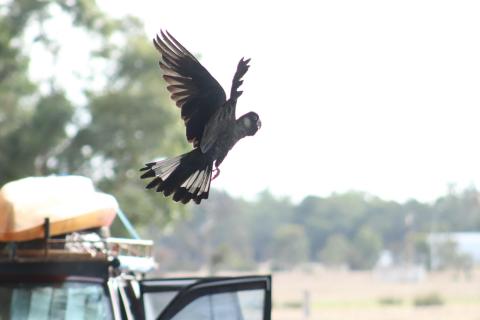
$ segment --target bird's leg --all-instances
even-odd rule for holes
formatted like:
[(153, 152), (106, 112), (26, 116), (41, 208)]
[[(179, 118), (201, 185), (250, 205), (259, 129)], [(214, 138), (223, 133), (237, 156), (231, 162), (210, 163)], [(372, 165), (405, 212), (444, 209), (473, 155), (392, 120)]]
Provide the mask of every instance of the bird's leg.
[(213, 170), (213, 175), (211, 179), (211, 181), (212, 181), (218, 177), (220, 173), (220, 169), (217, 167), (216, 166)]

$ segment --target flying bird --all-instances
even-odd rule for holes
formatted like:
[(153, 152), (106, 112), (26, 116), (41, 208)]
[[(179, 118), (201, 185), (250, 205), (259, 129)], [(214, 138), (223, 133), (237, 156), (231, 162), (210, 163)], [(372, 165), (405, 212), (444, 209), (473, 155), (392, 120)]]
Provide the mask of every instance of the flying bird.
[(181, 117), (184, 121), (186, 129), (186, 139), (193, 144), (193, 150), (173, 158), (148, 163), (140, 170), (144, 172), (141, 178), (153, 178), (145, 188), (162, 192), (166, 197), (173, 195), (173, 200), (178, 202), (187, 203), (191, 200), (198, 204), (204, 199), (208, 198), (211, 181), (217, 177), (220, 172), (219, 167), (233, 146), (241, 139), (247, 136), (253, 136), (261, 128), (261, 122), (257, 113), (249, 112), (236, 119), (236, 102), (243, 92), (238, 90), (243, 82), (242, 78), (248, 70), (250, 59), (241, 58), (234, 75), (229, 99), (227, 100), (225, 92), (218, 82), (198, 60), (167, 31), (160, 31), (153, 40), (154, 45), (161, 55), (160, 66), (164, 73), (163, 77), (167, 84), (167, 90), (171, 93), (171, 98), (181, 110)]

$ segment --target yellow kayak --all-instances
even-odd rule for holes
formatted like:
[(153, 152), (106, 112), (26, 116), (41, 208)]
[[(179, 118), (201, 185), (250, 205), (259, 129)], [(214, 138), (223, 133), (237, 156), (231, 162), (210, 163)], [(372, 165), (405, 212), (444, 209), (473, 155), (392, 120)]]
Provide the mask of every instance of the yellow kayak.
[(50, 224), (50, 235), (52, 236), (89, 229), (109, 226), (115, 217), (119, 205), (113, 196), (95, 191), (92, 181), (86, 177), (78, 176), (51, 176), (49, 177), (30, 177), (7, 183), (0, 190), (0, 241), (25, 241), (44, 238), (44, 224), (45, 218), (49, 218)]

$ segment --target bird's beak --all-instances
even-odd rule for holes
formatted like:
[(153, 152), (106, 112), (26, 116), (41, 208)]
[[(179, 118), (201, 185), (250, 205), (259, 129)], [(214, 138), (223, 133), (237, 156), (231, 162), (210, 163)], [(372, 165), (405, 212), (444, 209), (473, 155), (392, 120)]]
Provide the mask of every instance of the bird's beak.
[(259, 118), (256, 123), (257, 127), (257, 129), (260, 129), (262, 124)]

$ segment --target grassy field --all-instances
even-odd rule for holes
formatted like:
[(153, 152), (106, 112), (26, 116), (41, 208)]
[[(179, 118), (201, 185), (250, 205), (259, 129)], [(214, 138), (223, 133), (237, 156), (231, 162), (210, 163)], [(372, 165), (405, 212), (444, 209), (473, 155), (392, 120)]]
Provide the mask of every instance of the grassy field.
[[(390, 282), (382, 281), (373, 276), (372, 272), (336, 271), (312, 268), (307, 271), (287, 272), (277, 272), (272, 274), (273, 303), (272, 320), (416, 320), (480, 320), (480, 269), (473, 273), (471, 279), (460, 278), (456, 280), (452, 272), (437, 273), (429, 273), (421, 282)], [(305, 317), (304, 304), (304, 298), (307, 291), (309, 296), (309, 316)], [(173, 277), (194, 275), (189, 272), (164, 275)], [(434, 305), (415, 305), (415, 301), (423, 298), (424, 304), (429, 302)], [(243, 273), (221, 272), (217, 275), (244, 275)], [(265, 271), (249, 272), (246, 274), (265, 274), (270, 273)], [(206, 276), (205, 272), (198, 272), (196, 276)]]
[[(384, 282), (377, 279), (369, 272), (356, 272), (319, 270), (308, 272), (285, 272), (273, 274), (273, 319), (277, 320), (324, 319), (333, 320), (338, 319), (346, 320), (350, 319), (359, 320), (363, 319), (374, 320), (418, 319), (453, 320), (480, 320), (480, 272), (476, 272), (471, 280), (461, 279), (455, 280), (452, 273), (438, 273), (428, 274), (424, 281), (413, 283)], [(305, 317), (303, 302), (307, 291), (310, 298), (310, 317)], [(428, 306), (416, 306), (414, 301), (423, 298), (424, 304), (433, 303)]]

